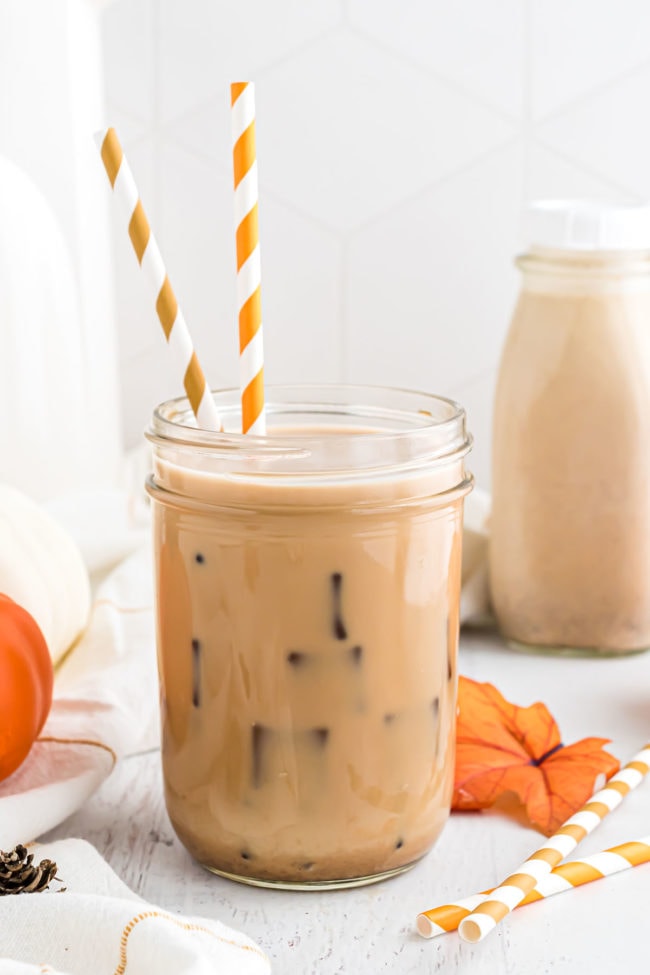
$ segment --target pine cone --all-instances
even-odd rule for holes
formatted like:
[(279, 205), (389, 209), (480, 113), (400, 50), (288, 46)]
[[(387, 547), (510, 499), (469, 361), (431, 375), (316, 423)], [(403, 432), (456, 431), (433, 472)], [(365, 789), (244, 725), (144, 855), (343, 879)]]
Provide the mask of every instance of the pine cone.
[(0, 851), (0, 896), (21, 893), (40, 892), (48, 888), (51, 881), (55, 878), (57, 871), (57, 864), (49, 859), (44, 859), (37, 865), (33, 864), (33, 854), (29, 854), (24, 846), (18, 845), (14, 850), (8, 853)]

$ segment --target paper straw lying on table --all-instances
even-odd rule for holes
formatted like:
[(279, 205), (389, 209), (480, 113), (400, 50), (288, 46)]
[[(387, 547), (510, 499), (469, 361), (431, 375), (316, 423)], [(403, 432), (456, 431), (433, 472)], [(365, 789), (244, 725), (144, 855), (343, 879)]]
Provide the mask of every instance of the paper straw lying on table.
[(181, 375), (183, 385), (199, 427), (208, 430), (221, 430), (221, 421), (195, 352), (185, 319), (172, 289), (159, 249), (146, 217), (133, 176), (114, 128), (109, 128), (94, 135), (111, 186), (128, 219), (128, 231), (136, 256), (148, 279), (159, 320), (170, 348), (170, 352)]
[(526, 861), (466, 917), (460, 923), (458, 929), (462, 939), (473, 943), (480, 941), (537, 886), (545, 876), (576, 848), (578, 843), (598, 825), (604, 817), (617, 807), (625, 796), (641, 782), (650, 769), (650, 745), (646, 745), (636, 756), (614, 775), (609, 780), (603, 789), (599, 791), (555, 833)]
[(240, 377), (242, 415), (242, 432), (260, 435), (266, 434), (263, 368), (264, 362), (261, 305), (261, 275), (258, 218), (258, 185), (256, 151), (254, 85), (246, 82), (231, 83), (232, 129), (235, 206), (238, 317), (239, 321)]
[[(518, 906), (522, 906), (600, 879), (650, 861), (650, 835), (638, 840), (624, 843), (594, 855), (558, 865), (546, 876), (541, 878), (535, 889), (528, 893)], [(416, 920), (417, 931), (425, 938), (432, 938), (458, 929), (461, 922), (485, 900), (494, 890), (488, 890), (421, 913)]]

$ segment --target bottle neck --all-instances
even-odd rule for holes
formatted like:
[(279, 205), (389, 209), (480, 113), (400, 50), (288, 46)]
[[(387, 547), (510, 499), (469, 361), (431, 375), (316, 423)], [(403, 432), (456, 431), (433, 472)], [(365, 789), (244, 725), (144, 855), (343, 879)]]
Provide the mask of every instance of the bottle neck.
[(614, 293), (650, 290), (650, 250), (618, 251), (582, 251), (532, 247), (529, 252), (518, 257), (515, 262), (523, 274), (522, 286), (525, 291), (561, 293)]

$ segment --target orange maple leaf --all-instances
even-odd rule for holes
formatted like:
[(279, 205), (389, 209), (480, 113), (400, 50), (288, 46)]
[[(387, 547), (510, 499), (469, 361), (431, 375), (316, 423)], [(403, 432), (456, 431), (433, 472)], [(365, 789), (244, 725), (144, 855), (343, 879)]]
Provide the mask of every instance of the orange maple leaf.
[(602, 748), (610, 739), (587, 738), (566, 747), (562, 744), (557, 724), (545, 705), (539, 702), (524, 708), (511, 704), (490, 683), (478, 683), (461, 675), (459, 679), (459, 701), (453, 810), (474, 810), (488, 808), (504, 795), (513, 792), (525, 808), (532, 825), (549, 835), (586, 802), (593, 792), (597, 777), (602, 774), (608, 778), (619, 769), (620, 762)]

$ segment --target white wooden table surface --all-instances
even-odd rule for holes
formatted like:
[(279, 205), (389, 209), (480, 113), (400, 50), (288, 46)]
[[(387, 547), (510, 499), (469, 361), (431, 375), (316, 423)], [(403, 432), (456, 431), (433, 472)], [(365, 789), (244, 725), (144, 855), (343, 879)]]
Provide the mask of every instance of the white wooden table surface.
[[(272, 958), (274, 975), (311, 975), (454, 972), (570, 975), (647, 972), (647, 929), (650, 906), (650, 864), (515, 911), (484, 943), (473, 946), (461, 942), (456, 933), (426, 942), (414, 932), (414, 918), (419, 911), (497, 884), (539, 844), (541, 835), (499, 814), (454, 814), (434, 850), (411, 872), (380, 884), (356, 890), (325, 893), (291, 893), (251, 888), (214, 877), (195, 864), (176, 839), (164, 810), (158, 752), (154, 751), (126, 758), (86, 806), (45, 838), (82, 837), (94, 844), (120, 876), (141, 896), (172, 911), (217, 918), (254, 936)], [(462, 635), (460, 671), (476, 679), (493, 681), (506, 697), (522, 705), (542, 699), (554, 713), (566, 743), (591, 735), (613, 738), (611, 749), (624, 762), (650, 740), (650, 654), (618, 659), (556, 659), (515, 654), (490, 635)], [(650, 783), (645, 781), (576, 851), (580, 856), (650, 833)]]

